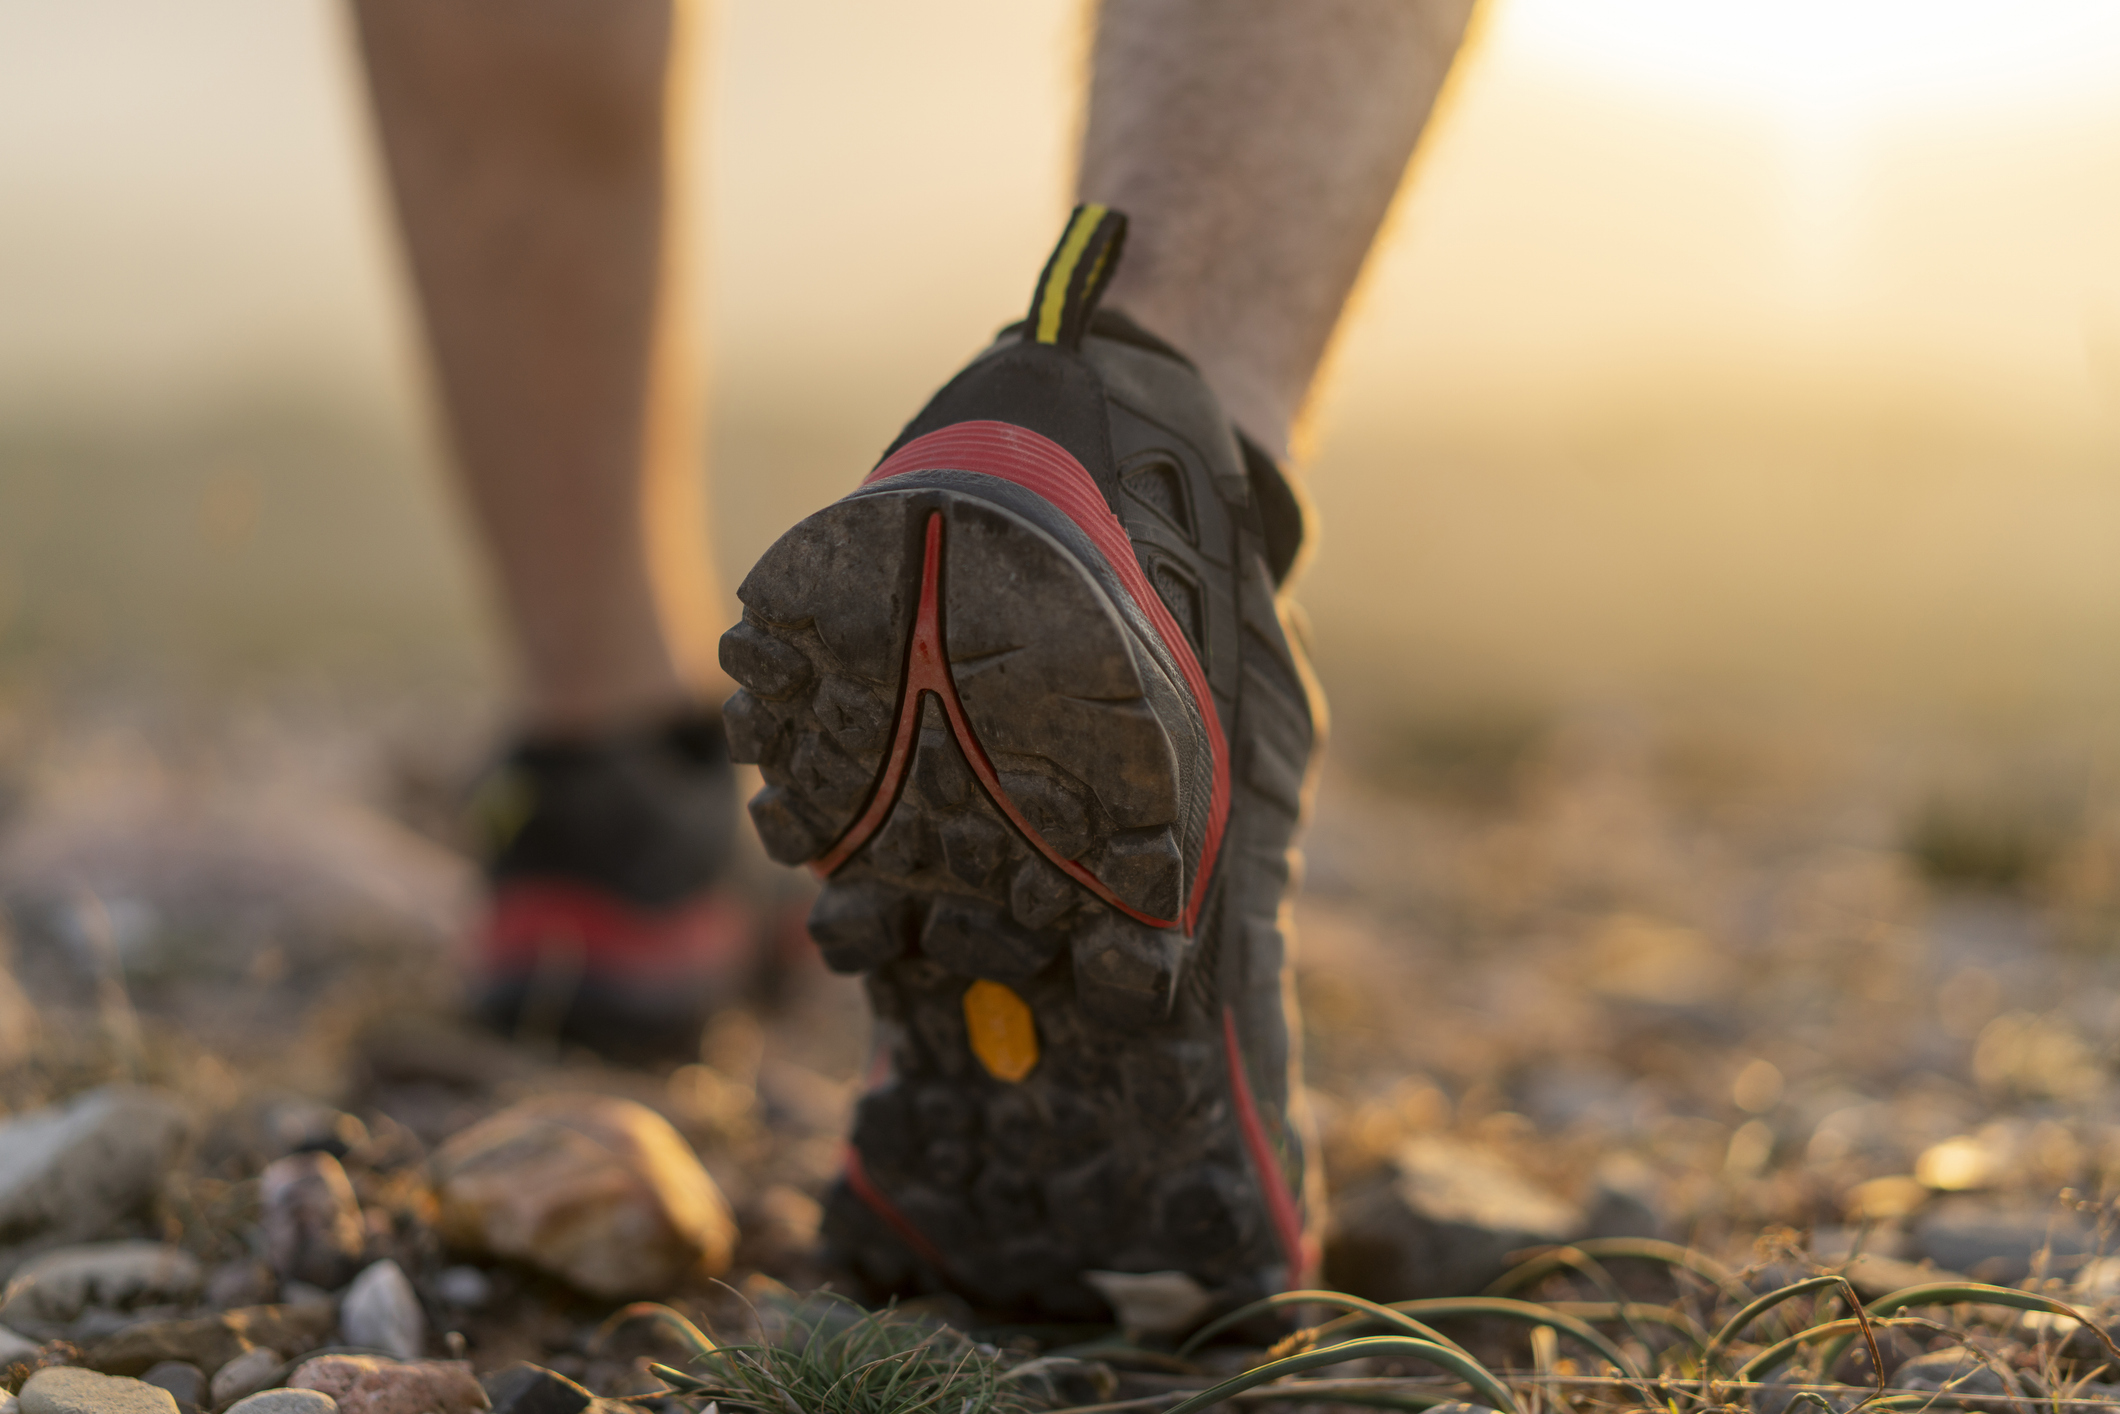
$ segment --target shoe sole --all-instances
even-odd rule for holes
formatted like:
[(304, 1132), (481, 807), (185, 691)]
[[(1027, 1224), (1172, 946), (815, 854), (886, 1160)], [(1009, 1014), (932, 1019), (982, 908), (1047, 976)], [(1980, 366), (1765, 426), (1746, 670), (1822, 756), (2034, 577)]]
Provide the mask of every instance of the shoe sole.
[(827, 1241), (880, 1292), (952, 1287), (993, 1308), (1099, 1320), (1106, 1308), (1082, 1278), (1086, 1270), (1187, 1271), (1212, 1293), (1256, 1291), (1272, 1222), (1238, 1133), (1251, 1107), (1234, 1051), (1210, 1025), (1170, 1018), (1182, 970), (1202, 968), (1179, 925), (1200, 893), (1181, 850), (1180, 752), (1198, 750), (1199, 722), (1171, 719), (1181, 690), (1076, 553), (1026, 515), (979, 494), (975, 476), (959, 484), (871, 490), (812, 515), (772, 546), (739, 589), (745, 618), (723, 638), (723, 663), (744, 688), (725, 709), (734, 759), (758, 764), (767, 783), (750, 807), (769, 854), (826, 875), (809, 927), (831, 968), (866, 974), (892, 1072), (859, 1106), (846, 1178), (828, 1208)]

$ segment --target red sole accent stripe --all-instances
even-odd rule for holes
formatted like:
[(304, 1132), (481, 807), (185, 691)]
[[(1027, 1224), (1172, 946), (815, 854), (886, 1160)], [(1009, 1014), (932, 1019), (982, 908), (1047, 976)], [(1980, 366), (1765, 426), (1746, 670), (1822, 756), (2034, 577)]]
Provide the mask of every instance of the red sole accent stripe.
[(597, 972), (650, 978), (731, 972), (748, 962), (752, 946), (752, 920), (747, 910), (732, 897), (718, 891), (667, 910), (640, 909), (591, 886), (548, 880), (519, 880), (501, 883), (495, 891), (479, 935), (478, 962), (489, 971), (534, 964), (540, 953), (560, 940), (581, 948), (587, 964)]
[[(916, 439), (889, 457), (865, 478), (864, 486), (915, 470), (956, 469), (1001, 478), (1040, 496), (1066, 516), (1089, 537), (1153, 627), (1177, 665), (1208, 733), (1213, 767), (1209, 820), (1200, 860), (1182, 922), (1188, 934), (1195, 926), (1227, 823), (1230, 798), (1229, 750), (1202, 666), (1162, 599), (1153, 591), (1133, 552), (1131, 540), (1085, 468), (1063, 448), (1035, 432), (1007, 423), (985, 420), (959, 423)], [(944, 699), (954, 726), (962, 715), (953, 690)], [(1014, 820), (1017, 813), (997, 794), (997, 800)], [(1040, 841), (1041, 851), (1060, 862)]]
[(1157, 929), (1176, 926), (1178, 920), (1158, 918), (1127, 905), (1082, 865), (1064, 856), (1038, 833), (1008, 795), (964, 711), (949, 670), (940, 626), (939, 573), (944, 524), (942, 512), (931, 512), (926, 525), (921, 589), (908, 654), (892, 745), (868, 805), (843, 836), (812, 867), (821, 875), (829, 876), (881, 827), (897, 802), (910, 763), (923, 700), (930, 693), (938, 699), (969, 766), (995, 804), (1045, 858), (1108, 905)]
[(1306, 1281), (1311, 1267), (1301, 1215), (1264, 1128), (1244, 1066), (1233, 1010), (1225, 1006), (1223, 1013), (1225, 1055), (1237, 1114), (1241, 1138), (1256, 1171), (1276, 1235), (1288, 1264), (1287, 1289), (1296, 1289)]
[(917, 1256), (940, 1272), (947, 1274), (949, 1267), (940, 1251), (868, 1178), (858, 1151), (850, 1144), (845, 1148), (843, 1176), (850, 1190), (897, 1234)]

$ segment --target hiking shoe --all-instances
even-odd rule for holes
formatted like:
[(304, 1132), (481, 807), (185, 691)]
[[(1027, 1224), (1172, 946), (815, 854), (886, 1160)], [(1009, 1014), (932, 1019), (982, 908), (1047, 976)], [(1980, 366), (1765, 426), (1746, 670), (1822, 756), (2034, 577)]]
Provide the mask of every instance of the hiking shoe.
[(734, 858), (735, 783), (721, 724), (696, 712), (652, 727), (589, 738), (530, 740), (517, 745), (476, 789), (469, 815), (485, 856), (490, 898), (473, 953), (472, 1006), (479, 1019), (505, 1034), (542, 1041), (569, 1040), (630, 1063), (696, 1060), (703, 1022), (742, 991), (753, 963), (752, 922), (726, 882)]
[(1268, 456), (1241, 440), (1200, 377), (1178, 352), (1096, 303), (1118, 260), (1125, 218), (1082, 206), (1040, 278), (1032, 311), (935, 395), (854, 493), (796, 525), (760, 559), (739, 590), (744, 616), (722, 639), (722, 664), (745, 687), (724, 708), (734, 757), (759, 764), (766, 783), (749, 808), (769, 854), (824, 878), (809, 928), (832, 969), (865, 974), (879, 1030), (878, 1082), (859, 1104), (844, 1176), (828, 1202), (825, 1235), (834, 1255), (879, 1294), (952, 1288), (986, 1309), (1086, 1321), (1106, 1318), (1105, 1273), (1183, 1272), (1208, 1310), (1300, 1282), (1315, 1264), (1302, 1206), (1306, 1147), (1289, 1115), (1293, 1055), (1280, 915), (1315, 728), (1308, 672), (1286, 634), (1275, 594), (1302, 537), (1298, 503)]

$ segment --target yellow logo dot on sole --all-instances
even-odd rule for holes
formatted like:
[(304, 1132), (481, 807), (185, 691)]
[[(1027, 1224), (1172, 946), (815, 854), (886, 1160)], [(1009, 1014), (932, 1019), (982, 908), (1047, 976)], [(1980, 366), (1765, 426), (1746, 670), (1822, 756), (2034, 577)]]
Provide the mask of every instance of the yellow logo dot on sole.
[(991, 1075), (1006, 1082), (1019, 1082), (1030, 1073), (1038, 1061), (1038, 1044), (1033, 1016), (1027, 1004), (1007, 986), (986, 980), (972, 982), (963, 995), (963, 1007), (972, 1050)]

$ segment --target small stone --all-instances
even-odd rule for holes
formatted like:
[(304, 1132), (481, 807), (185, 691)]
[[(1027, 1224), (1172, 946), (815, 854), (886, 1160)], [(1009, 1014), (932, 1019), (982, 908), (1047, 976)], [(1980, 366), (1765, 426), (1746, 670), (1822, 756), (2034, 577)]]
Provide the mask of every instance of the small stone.
[(0, 1325), (0, 1369), (17, 1361), (27, 1360), (36, 1355), (42, 1347), (39, 1343)]
[(1478, 1292), (1507, 1268), (1510, 1254), (1524, 1248), (1570, 1240), (1582, 1231), (1586, 1219), (1578, 1208), (1539, 1188), (1492, 1151), (1438, 1136), (1419, 1136), (1402, 1144), (1383, 1173), (1354, 1189), (1340, 1205), (1325, 1257), (1328, 1283), (1353, 1293), (1387, 1301)]
[(483, 1384), (496, 1414), (578, 1414), (592, 1403), (594, 1398), (590, 1391), (554, 1371), (532, 1364), (518, 1362), (489, 1375)]
[(340, 1303), (340, 1324), (343, 1337), (349, 1345), (381, 1350), (401, 1360), (416, 1360), (424, 1353), (426, 1330), (425, 1315), (410, 1282), (396, 1262), (386, 1259), (370, 1265), (355, 1279)]
[(194, 1319), (146, 1322), (132, 1325), (89, 1348), (86, 1363), (98, 1371), (133, 1376), (164, 1360), (183, 1360), (208, 1370), (217, 1370), (242, 1353), (261, 1345), (280, 1351), (299, 1353), (316, 1348), (329, 1340), (338, 1322), (332, 1305), (250, 1307)]
[(0, 1414), (20, 1414), (20, 1408), (19, 1401), (13, 1393), (0, 1393)]
[(1946, 1391), (1968, 1395), (2006, 1396), (2016, 1393), (1993, 1366), (1977, 1352), (1967, 1347), (1957, 1346), (1920, 1355), (1903, 1362), (1893, 1374), (1891, 1383), (1894, 1388), (1918, 1391)]
[(179, 1248), (148, 1242), (113, 1242), (64, 1247), (48, 1251), (16, 1269), (8, 1285), (15, 1293), (0, 1310), (34, 1322), (65, 1323), (92, 1307), (120, 1309), (143, 1304), (186, 1301), (198, 1292), (204, 1280), (198, 1261)]
[(111, 1376), (76, 1367), (46, 1367), (32, 1375), (19, 1392), (22, 1414), (178, 1414), (176, 1402), (169, 1392), (139, 1380)]
[(660, 1295), (688, 1276), (717, 1276), (729, 1267), (737, 1231), (725, 1200), (688, 1145), (665, 1120), (637, 1102), (595, 1095), (561, 1094), (539, 1097), (504, 1110), (450, 1140), (435, 1156), (440, 1233), (453, 1247), (525, 1261), (592, 1294), (610, 1298)]
[(269, 1385), (285, 1363), (285, 1359), (276, 1349), (260, 1346), (241, 1353), (220, 1367), (213, 1375), (210, 1388), (212, 1404), (220, 1406), (253, 1394)]
[(164, 1361), (150, 1368), (141, 1378), (144, 1382), (166, 1390), (182, 1405), (199, 1406), (203, 1401), (201, 1397), (206, 1393), (206, 1381), (203, 1373), (197, 1366), (182, 1361)]
[(7, 967), (5, 953), (0, 951), (0, 1071), (8, 1070), (29, 1059), (35, 1052), (41, 1036), (41, 1022), (36, 1008), (14, 979)]
[(490, 1407), (487, 1397), (465, 1361), (395, 1362), (374, 1356), (326, 1355), (305, 1362), (288, 1381), (289, 1388), (318, 1390), (332, 1397), (346, 1414), (461, 1414)]
[(1182, 1272), (1131, 1273), (1086, 1271), (1082, 1278), (1104, 1298), (1127, 1335), (1176, 1336), (1194, 1328), (1216, 1303), (1214, 1297), (1197, 1280)]
[(367, 1128), (359, 1118), (315, 1101), (299, 1098), (288, 1098), (271, 1105), (262, 1119), (266, 1139), (278, 1153), (287, 1154), (316, 1151), (341, 1159), (366, 1146), (370, 1137)]
[(365, 1239), (360, 1203), (338, 1159), (328, 1152), (314, 1150), (290, 1154), (267, 1165), (260, 1177), (261, 1218), (268, 1262), (283, 1281), (301, 1281), (327, 1289), (339, 1288), (358, 1269)]
[(477, 1309), (486, 1305), (492, 1298), (493, 1286), (491, 1279), (481, 1270), (472, 1266), (452, 1266), (441, 1271), (434, 1279), (434, 1290), (439, 1299), (452, 1306), (467, 1309)]
[(1807, 1373), (1784, 1368), (1772, 1374), (1759, 1387), (1749, 1391), (1748, 1402), (1756, 1414), (1793, 1414), (1793, 1409), (1800, 1408), (1807, 1414), (1819, 1407), (1807, 1400), (1802, 1407), (1794, 1404), (1802, 1387), (1809, 1386), (1832, 1414), (1848, 1414), (1874, 1395), (1874, 1390), (1840, 1386), (1827, 1386), (1822, 1392), (1815, 1387), (1815, 1377)]
[(320, 1391), (308, 1389), (275, 1389), (251, 1395), (227, 1409), (223, 1414), (333, 1414), (339, 1405), (332, 1397)]
[(276, 1280), (266, 1264), (251, 1258), (238, 1258), (216, 1267), (208, 1276), (204, 1297), (211, 1306), (221, 1309), (267, 1304), (276, 1290)]
[(113, 1084), (89, 1091), (62, 1105), (50, 1106), (0, 1121), (0, 1244), (36, 1232), (77, 1239), (96, 1238), (155, 1195), (190, 1130), (186, 1114), (172, 1097), (151, 1088)]
[(2057, 1275), (2067, 1273), (2076, 1265), (2075, 1259), (2089, 1255), (2096, 1246), (2094, 1233), (2073, 1213), (1991, 1205), (1975, 1197), (1941, 1199), (1921, 1215), (1912, 1232), (1916, 1251), (1937, 1265), (1991, 1283), (2014, 1284), (2027, 1278), (2041, 1253), (2047, 1257), (2047, 1271)]

